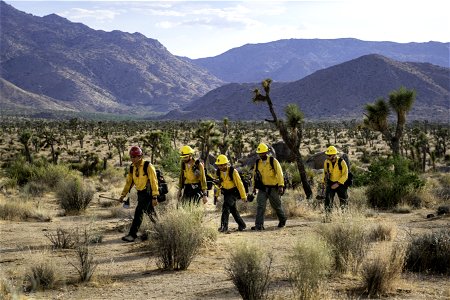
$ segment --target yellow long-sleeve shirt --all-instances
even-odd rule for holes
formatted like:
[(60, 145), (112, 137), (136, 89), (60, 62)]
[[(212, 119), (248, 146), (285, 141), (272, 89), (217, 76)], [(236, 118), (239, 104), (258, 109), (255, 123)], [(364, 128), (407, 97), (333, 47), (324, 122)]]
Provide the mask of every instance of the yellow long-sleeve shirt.
[(326, 159), (324, 163), (323, 182), (326, 183), (327, 174), (329, 174), (330, 178), (329, 178), (331, 182), (338, 182), (343, 185), (347, 179), (348, 177), (348, 168), (346, 163), (344, 159), (341, 159), (341, 164), (342, 170), (339, 169), (338, 162), (340, 158), (338, 156), (334, 164), (330, 160)]
[(230, 178), (229, 169), (229, 165), (226, 170), (224, 172), (220, 172), (219, 175), (221, 182), (220, 188), (228, 190), (237, 187), (238, 190), (240, 195), (240, 199), (242, 199), (246, 200), (247, 198), (244, 185), (238, 171), (239, 170), (233, 169), (233, 174), (232, 178)]
[[(284, 186), (284, 178), (281, 166), (277, 159), (273, 158), (273, 169), (270, 163), (271, 156), (268, 156), (266, 160), (259, 159), (257, 163), (257, 168), (260, 173), (262, 177), (262, 181), (265, 186)], [(253, 172), (252, 182), (254, 187), (255, 181), (255, 168)]]
[(128, 172), (125, 185), (122, 191), (121, 196), (125, 197), (130, 190), (133, 184), (134, 184), (137, 190), (140, 191), (145, 190), (147, 186), (147, 183), (149, 180), (152, 192), (152, 196), (159, 196), (159, 188), (157, 179), (156, 175), (156, 171), (153, 165), (149, 163), (147, 171), (148, 176), (145, 175), (144, 170), (144, 160), (141, 159), (138, 163), (138, 165), (133, 165), (133, 173)]
[[(184, 164), (184, 169), (181, 170), (181, 172), (179, 180), (179, 185), (182, 189), (183, 187), (183, 183), (186, 184), (200, 184), (201, 186), (202, 191), (206, 193), (207, 187), (205, 171), (203, 163), (199, 162), (197, 166), (196, 167), (195, 161), (191, 161), (189, 162)], [(194, 170), (198, 167), (198, 170)]]

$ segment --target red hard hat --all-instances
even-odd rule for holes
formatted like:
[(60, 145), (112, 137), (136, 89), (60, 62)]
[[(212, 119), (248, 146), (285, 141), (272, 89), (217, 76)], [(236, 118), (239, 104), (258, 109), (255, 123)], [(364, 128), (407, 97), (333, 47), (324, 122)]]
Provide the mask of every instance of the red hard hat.
[(142, 156), (143, 154), (143, 153), (140, 147), (136, 146), (132, 146), (130, 149), (129, 153), (131, 157)]

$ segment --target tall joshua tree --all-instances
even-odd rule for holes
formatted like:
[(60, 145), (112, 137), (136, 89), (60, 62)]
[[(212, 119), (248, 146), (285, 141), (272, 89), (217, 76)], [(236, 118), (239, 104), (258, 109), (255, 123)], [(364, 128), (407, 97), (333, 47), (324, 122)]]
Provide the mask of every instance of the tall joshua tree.
[[(415, 100), (416, 94), (414, 90), (408, 90), (404, 87), (400, 87), (399, 89), (390, 93), (388, 102), (387, 104), (384, 98), (380, 98), (373, 104), (367, 104), (366, 107), (367, 114), (365, 114), (364, 124), (374, 131), (379, 131), (383, 137), (389, 144), (394, 156), (399, 156), (400, 152), (400, 143), (406, 122), (406, 115), (411, 109)], [(391, 132), (388, 121), (388, 117), (390, 113), (390, 108), (396, 112), (397, 116), (397, 122), (395, 132)]]
[(272, 101), (270, 97), (270, 85), (272, 81), (271, 79), (265, 79), (262, 83), (265, 95), (261, 94), (258, 89), (254, 90), (253, 102), (265, 102), (268, 104), (269, 110), (274, 120), (265, 120), (268, 122), (275, 124), (283, 140), (294, 155), (296, 163), (300, 176), (303, 188), (308, 200), (312, 197), (312, 191), (309, 183), (307, 179), (307, 176), (303, 160), (300, 151), (300, 146), (302, 141), (303, 127), (302, 129), (303, 119), (303, 115), (297, 105), (293, 104), (289, 104), (286, 108), (285, 112), (286, 112), (287, 121), (279, 120), (273, 107)]

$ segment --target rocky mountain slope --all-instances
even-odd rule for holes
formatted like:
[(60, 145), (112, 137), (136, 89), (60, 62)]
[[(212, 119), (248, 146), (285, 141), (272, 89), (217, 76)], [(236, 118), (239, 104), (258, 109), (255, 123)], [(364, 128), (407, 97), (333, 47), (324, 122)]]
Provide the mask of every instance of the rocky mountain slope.
[[(284, 116), (284, 107), (290, 103), (297, 103), (309, 120), (328, 119), (341, 119), (362, 118), (365, 105), (374, 102), (381, 97), (388, 98), (389, 93), (403, 86), (416, 91), (416, 100), (412, 110), (409, 115), (411, 119), (423, 119), (448, 121), (450, 116), (450, 69), (437, 66), (427, 63), (409, 63), (396, 61), (380, 55), (367, 55), (314, 73), (300, 80), (289, 83), (274, 82), (271, 87), (271, 98), (279, 117)], [(212, 91), (187, 106), (182, 110), (174, 110), (163, 117), (169, 119), (213, 119), (220, 120), (226, 117), (235, 120), (259, 120), (271, 117), (266, 104), (252, 102), (253, 92), (255, 88), (261, 89), (261, 83), (245, 84), (234, 83), (223, 86)]]
[[(166, 111), (180, 106), (222, 84), (220, 80), (210, 74), (204, 69), (171, 54), (162, 44), (139, 33), (130, 34), (118, 31), (106, 32), (92, 29), (80, 23), (73, 23), (54, 14), (43, 17), (38, 17), (24, 13), (1, 1), (0, 5), (1, 51), (1, 77), (21, 89), (39, 96), (45, 96), (62, 101), (83, 111), (99, 111), (120, 112), (126, 110), (131, 110), (138, 114), (143, 111)], [(5, 99), (13, 103), (15, 99)]]
[(196, 59), (193, 62), (208, 69), (211, 73), (224, 81), (242, 83), (259, 81), (263, 78), (271, 78), (277, 81), (295, 81), (313, 73), (318, 70), (323, 69), (369, 54), (379, 54), (395, 60), (406, 62), (426, 62), (444, 67), (449, 67), (450, 43), (433, 42), (421, 43), (405, 43), (365, 41), (349, 38), (343, 39), (297, 39), (281, 40), (267, 43), (249, 44), (232, 49), (218, 56)]

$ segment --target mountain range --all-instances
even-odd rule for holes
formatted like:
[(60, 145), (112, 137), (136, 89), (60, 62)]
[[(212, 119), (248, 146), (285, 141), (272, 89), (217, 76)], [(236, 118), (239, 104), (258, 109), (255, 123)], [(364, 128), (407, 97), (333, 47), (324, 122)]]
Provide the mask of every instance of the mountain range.
[[(287, 83), (274, 82), (271, 86), (270, 95), (278, 117), (284, 117), (284, 107), (290, 103), (296, 103), (308, 120), (329, 119), (359, 119), (363, 117), (365, 105), (374, 102), (380, 98), (388, 99), (390, 93), (402, 87), (416, 91), (416, 100), (409, 115), (413, 119), (444, 120), (450, 121), (450, 69), (426, 63), (399, 62), (377, 54), (371, 54), (318, 71), (300, 80)], [(220, 120), (226, 117), (232, 120), (251, 120), (272, 119), (267, 104), (263, 103), (256, 104), (252, 102), (253, 92), (256, 88), (262, 90), (261, 84), (251, 83), (240, 84), (232, 83), (213, 90), (185, 107), (184, 111), (174, 110), (163, 117), (167, 119), (213, 119)]]
[(287, 103), (297, 103), (308, 118), (316, 119), (344, 117), (349, 118), (361, 116), (365, 104), (379, 97), (387, 97), (389, 92), (402, 86), (417, 90), (417, 100), (412, 113), (415, 118), (449, 118), (449, 43), (434, 42), (401, 44), (390, 42), (369, 42), (352, 39), (320, 40), (284, 40), (235, 48), (215, 57), (195, 59), (173, 55), (160, 43), (139, 33), (94, 30), (80, 23), (74, 23), (55, 14), (39, 17), (20, 11), (0, 0), (0, 111), (10, 114), (43, 111), (124, 114), (131, 114), (138, 118), (159, 115), (166, 119), (195, 119), (204, 118), (257, 119), (269, 117), (267, 108), (251, 104), (252, 92), (265, 77), (274, 79), (271, 96), (280, 114)]

